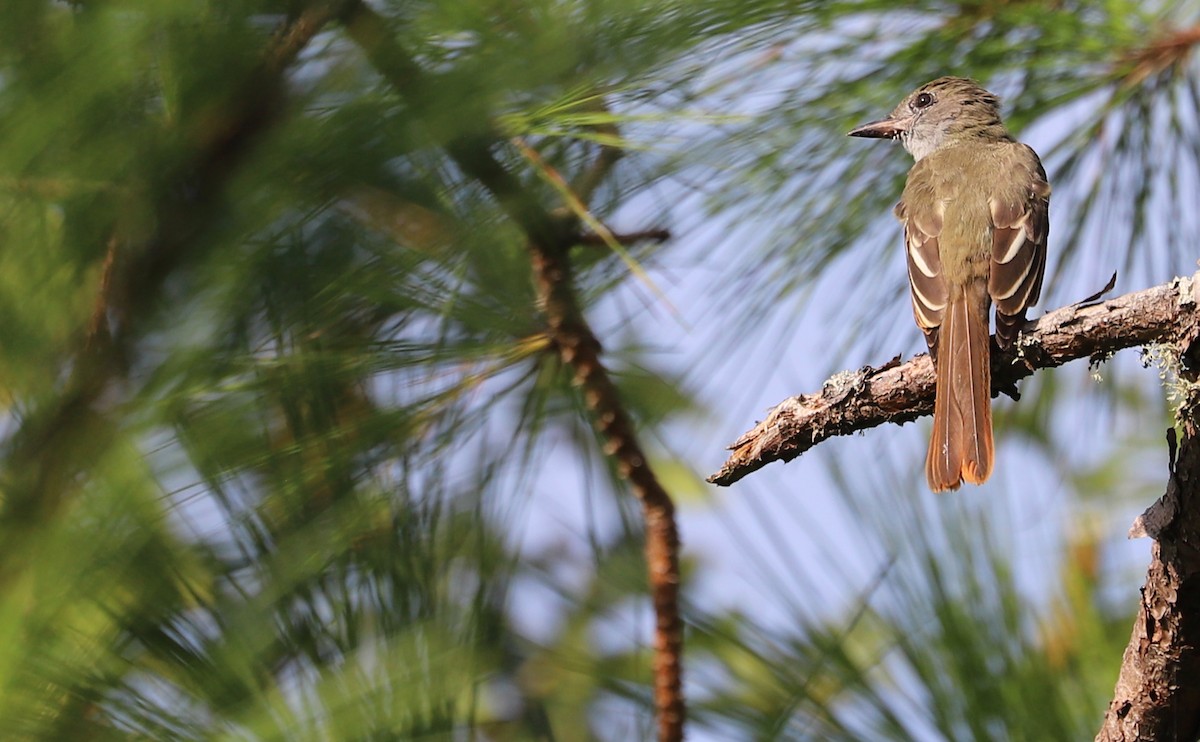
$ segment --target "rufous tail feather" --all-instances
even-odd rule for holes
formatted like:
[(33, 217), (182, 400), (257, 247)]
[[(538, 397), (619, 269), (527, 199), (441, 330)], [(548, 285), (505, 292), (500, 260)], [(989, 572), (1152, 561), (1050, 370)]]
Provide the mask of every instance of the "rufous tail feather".
[(939, 333), (936, 372), (936, 392), (933, 429), (926, 465), (927, 482), (934, 492), (957, 489), (963, 481), (975, 484), (982, 484), (991, 474), (994, 456), (990, 400), (990, 355), (987, 319), (988, 305), (986, 286), (979, 285), (952, 292)]

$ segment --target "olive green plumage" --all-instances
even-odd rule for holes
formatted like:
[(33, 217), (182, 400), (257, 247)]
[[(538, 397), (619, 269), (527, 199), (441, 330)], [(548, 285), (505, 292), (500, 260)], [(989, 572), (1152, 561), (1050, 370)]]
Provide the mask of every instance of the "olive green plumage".
[(903, 224), (914, 315), (935, 358), (937, 381), (933, 434), (926, 465), (927, 480), (934, 491), (955, 489), (964, 481), (981, 484), (991, 473), (993, 460), (988, 309), (996, 304), (997, 342), (1007, 349), (1015, 340), (1027, 310), (1039, 297), (1045, 265), (1050, 187), (1038, 156), (1031, 148), (1014, 140), (1001, 121), (998, 99), (969, 78), (942, 77), (914, 90), (887, 118), (855, 129), (850, 135), (899, 139), (916, 160), (895, 213)]

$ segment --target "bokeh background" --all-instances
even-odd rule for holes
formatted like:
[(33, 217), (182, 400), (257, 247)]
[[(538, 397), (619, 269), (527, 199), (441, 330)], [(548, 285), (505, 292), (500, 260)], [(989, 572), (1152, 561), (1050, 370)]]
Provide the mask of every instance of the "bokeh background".
[[(1085, 299), (1117, 272), (1116, 295), (1194, 272), (1200, 231), (1200, 4), (1193, 2), (922, 2), (711, 0), (372, 0), (370, 26), (346, 26), (348, 2), (281, 0), (9, 0), (0, 23), (0, 712), (5, 739), (304, 740), (623, 740), (652, 738), (650, 628), (639, 509), (599, 446), (577, 391), (547, 344), (521, 231), (447, 153), (458, 141), (484, 141), (545, 209), (574, 208), (552, 176), (571, 182), (590, 215), (620, 233), (669, 228), (670, 240), (575, 248), (576, 288), (660, 476), (681, 507), (689, 735), (695, 739), (1079, 740), (1098, 730), (1129, 632), (1150, 542), (1125, 540), (1128, 523), (1165, 488), (1172, 372), (1154, 347), (1037, 374), (996, 406), (997, 474), (985, 486), (933, 497), (921, 477), (929, 421), (829, 441), (789, 465), (774, 464), (725, 490), (705, 484), (731, 442), (785, 396), (815, 391), (830, 373), (924, 350), (909, 309), (899, 228), (890, 214), (910, 161), (898, 145), (845, 138), (852, 125), (883, 116), (914, 86), (946, 73), (975, 77), (1002, 97), (1010, 127), (1041, 153), (1052, 183), (1050, 257), (1040, 310)], [(400, 92), (366, 52), (380, 35), (404, 49), (426, 82)]]

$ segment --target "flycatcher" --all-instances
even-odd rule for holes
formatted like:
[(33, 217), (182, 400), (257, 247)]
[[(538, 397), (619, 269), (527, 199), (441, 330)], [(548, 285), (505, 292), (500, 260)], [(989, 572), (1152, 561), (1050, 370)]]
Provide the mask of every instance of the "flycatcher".
[(989, 308), (996, 304), (996, 341), (1003, 350), (1012, 346), (1025, 320), (1026, 311), (1039, 297), (1046, 259), (1050, 186), (1039, 158), (1031, 148), (1014, 140), (1001, 121), (998, 98), (970, 79), (943, 76), (913, 91), (887, 118), (852, 130), (850, 136), (899, 139), (916, 160), (894, 213), (904, 226), (909, 282), (915, 320), (924, 333), (936, 371), (936, 394), (932, 437), (926, 463), (927, 481), (934, 492), (957, 489), (964, 480), (978, 485), (988, 479), (993, 467), (989, 330)]

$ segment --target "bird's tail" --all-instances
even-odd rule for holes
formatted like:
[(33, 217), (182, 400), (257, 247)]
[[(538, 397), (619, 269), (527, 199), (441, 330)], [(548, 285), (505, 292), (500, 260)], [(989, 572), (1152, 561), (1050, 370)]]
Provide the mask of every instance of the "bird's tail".
[(990, 401), (991, 390), (989, 337), (987, 320), (989, 303), (986, 285), (973, 283), (951, 297), (944, 314), (938, 337), (936, 372), (936, 394), (932, 437), (926, 463), (926, 474), (930, 488), (935, 492), (957, 489), (963, 480), (979, 485), (989, 477), (993, 464), (993, 440)]

